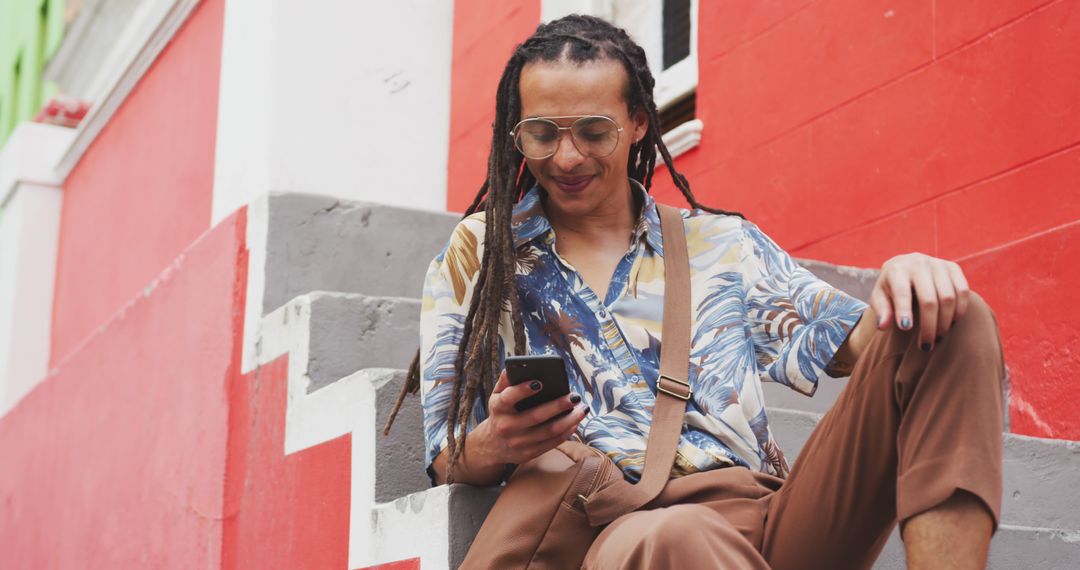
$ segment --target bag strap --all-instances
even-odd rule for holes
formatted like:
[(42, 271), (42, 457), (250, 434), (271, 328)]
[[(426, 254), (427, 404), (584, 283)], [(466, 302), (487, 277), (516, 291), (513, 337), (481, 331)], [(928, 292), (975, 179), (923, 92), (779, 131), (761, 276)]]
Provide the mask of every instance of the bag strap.
[(607, 524), (619, 516), (636, 510), (656, 497), (663, 489), (669, 478), (684, 420), (686, 405), (692, 394), (688, 381), (691, 318), (689, 262), (685, 232), (680, 211), (673, 207), (657, 204), (662, 231), (664, 266), (664, 307), (661, 342), (660, 375), (656, 382), (657, 396), (647, 443), (645, 462), (641, 479), (635, 485), (613, 485), (602, 489), (591, 496), (586, 504), (586, 511), (591, 525)]

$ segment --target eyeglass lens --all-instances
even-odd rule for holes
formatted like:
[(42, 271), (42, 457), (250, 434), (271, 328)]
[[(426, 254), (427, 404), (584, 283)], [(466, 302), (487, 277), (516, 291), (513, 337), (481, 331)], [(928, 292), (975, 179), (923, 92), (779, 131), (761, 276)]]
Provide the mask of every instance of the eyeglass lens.
[[(573, 142), (578, 151), (587, 156), (594, 158), (603, 158), (614, 152), (618, 139), (618, 126), (611, 119), (600, 116), (578, 118), (570, 127)], [(519, 125), (515, 141), (521, 153), (530, 158), (546, 158), (555, 154), (561, 139), (561, 128), (551, 120), (542, 118), (526, 119)]]

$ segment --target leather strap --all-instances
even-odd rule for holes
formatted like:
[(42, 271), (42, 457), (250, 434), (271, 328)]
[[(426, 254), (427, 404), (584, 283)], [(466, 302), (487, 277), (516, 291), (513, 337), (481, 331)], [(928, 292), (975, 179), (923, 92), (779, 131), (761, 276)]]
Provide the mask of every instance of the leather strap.
[(657, 396), (647, 443), (645, 462), (641, 479), (636, 485), (617, 484), (606, 487), (593, 494), (586, 504), (586, 511), (591, 525), (607, 524), (619, 516), (636, 510), (653, 499), (662, 491), (670, 476), (684, 419), (686, 402), (692, 396), (688, 381), (691, 318), (689, 261), (682, 217), (678, 209), (666, 205), (656, 204), (662, 228), (665, 285), (660, 364), (660, 376), (657, 381)]

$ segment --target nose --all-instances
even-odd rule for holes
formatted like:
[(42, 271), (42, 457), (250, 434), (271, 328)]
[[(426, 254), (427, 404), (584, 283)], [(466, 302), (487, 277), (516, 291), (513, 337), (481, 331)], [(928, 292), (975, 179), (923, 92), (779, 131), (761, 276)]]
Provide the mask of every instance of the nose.
[(571, 132), (567, 131), (560, 132), (560, 141), (555, 153), (552, 157), (553, 164), (562, 172), (573, 172), (580, 165), (584, 162), (586, 157), (580, 152), (574, 144), (572, 137)]

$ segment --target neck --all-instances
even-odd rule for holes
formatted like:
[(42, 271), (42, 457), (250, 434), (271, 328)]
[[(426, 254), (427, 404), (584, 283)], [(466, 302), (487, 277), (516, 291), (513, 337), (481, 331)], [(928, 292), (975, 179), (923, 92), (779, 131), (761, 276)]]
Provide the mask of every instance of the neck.
[(598, 209), (582, 214), (569, 214), (558, 209), (549, 201), (545, 200), (543, 205), (549, 221), (557, 236), (564, 239), (571, 236), (595, 240), (609, 240), (615, 237), (628, 240), (636, 223), (637, 214), (640, 207), (639, 200), (626, 181), (626, 191), (615, 193), (614, 198), (604, 202)]

